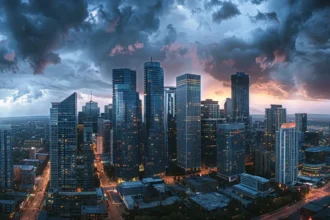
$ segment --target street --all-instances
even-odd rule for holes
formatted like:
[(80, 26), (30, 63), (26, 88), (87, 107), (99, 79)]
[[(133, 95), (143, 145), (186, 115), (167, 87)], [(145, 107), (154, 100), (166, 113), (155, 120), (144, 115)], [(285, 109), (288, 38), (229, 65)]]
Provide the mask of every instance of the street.
[(266, 214), (257, 218), (257, 219), (266, 220), (270, 220), (279, 219), (287, 217), (295, 212), (303, 206), (308, 203), (312, 201), (316, 200), (325, 196), (329, 195), (330, 194), (326, 191), (330, 185), (330, 183), (327, 184), (321, 188), (317, 189), (311, 189), (309, 193), (309, 194), (306, 195), (306, 199), (303, 200), (291, 205), (284, 206), (284, 207), (274, 211), (274, 212)]
[(38, 216), (46, 195), (46, 188), (49, 181), (50, 175), (49, 177), (50, 167), (49, 162), (48, 164), (44, 170), (42, 175), (40, 176), (40, 180), (36, 188), (31, 194), (35, 194), (26, 202), (23, 203), (25, 204), (21, 208), (23, 211), (22, 217), (19, 219), (24, 220), (33, 220), (37, 219)]

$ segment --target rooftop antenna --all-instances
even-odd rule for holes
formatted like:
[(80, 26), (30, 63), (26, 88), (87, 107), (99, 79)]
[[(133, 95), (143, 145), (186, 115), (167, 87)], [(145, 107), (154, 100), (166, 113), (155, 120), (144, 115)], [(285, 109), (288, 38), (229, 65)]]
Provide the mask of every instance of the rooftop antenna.
[(92, 102), (92, 90), (91, 93), (91, 98), (90, 102)]

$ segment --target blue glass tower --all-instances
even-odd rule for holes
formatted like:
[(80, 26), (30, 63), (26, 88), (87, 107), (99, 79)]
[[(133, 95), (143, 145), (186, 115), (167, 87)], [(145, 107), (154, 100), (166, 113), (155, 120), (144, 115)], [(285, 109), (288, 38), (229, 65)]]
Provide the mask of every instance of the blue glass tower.
[(176, 86), (177, 124), (177, 162), (178, 166), (182, 167), (187, 171), (199, 169), (201, 166), (201, 79), (200, 75), (188, 74), (184, 74), (176, 78)]
[(145, 167), (146, 175), (149, 176), (160, 175), (164, 173), (165, 169), (165, 162), (166, 158), (165, 153), (164, 126), (164, 75), (163, 70), (159, 62), (151, 62), (153, 61), (144, 63), (144, 101), (145, 133), (146, 137), (145, 150)]
[(138, 111), (139, 101), (139, 96), (136, 90), (136, 71), (128, 69), (113, 69), (113, 87), (114, 85), (113, 95), (113, 160), (115, 168), (115, 177), (124, 180), (130, 180), (138, 177), (139, 153), (139, 115)]
[(14, 180), (13, 173), (13, 157), (12, 148), (10, 144), (10, 134), (11, 126), (9, 125), (0, 125), (0, 191), (4, 191), (13, 188), (13, 178)]
[(67, 189), (72, 190), (77, 187), (76, 163), (77, 155), (77, 95), (78, 94), (74, 93), (61, 102), (57, 103), (52, 103), (52, 107), (50, 110), (50, 171), (51, 169), (50, 178), (50, 187), (52, 188)]
[(231, 76), (231, 84), (233, 112), (233, 118), (235, 122), (238, 122), (247, 124), (249, 120), (249, 75), (248, 75), (243, 72), (237, 72), (237, 73)]

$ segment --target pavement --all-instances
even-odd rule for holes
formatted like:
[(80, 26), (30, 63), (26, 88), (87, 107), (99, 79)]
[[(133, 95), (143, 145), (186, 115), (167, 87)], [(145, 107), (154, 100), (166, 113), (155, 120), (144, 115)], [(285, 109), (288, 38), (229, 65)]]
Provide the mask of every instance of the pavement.
[(20, 219), (23, 220), (33, 220), (37, 219), (46, 195), (46, 188), (50, 178), (50, 165), (48, 164), (44, 170), (42, 175), (40, 176), (40, 180), (34, 191), (29, 195), (34, 194), (34, 196), (29, 197), (31, 198), (25, 201), (23, 207), (21, 207), (21, 210), (23, 210), (23, 213)]
[(294, 213), (298, 210), (300, 210), (301, 207), (310, 202), (321, 198), (330, 194), (328, 192), (330, 185), (330, 183), (329, 183), (327, 184), (321, 188), (317, 189), (311, 189), (309, 194), (307, 194), (305, 199), (291, 205), (288, 205), (274, 211), (275, 212), (268, 213), (264, 215), (257, 218), (258, 219), (265, 220), (269, 220), (282, 219), (287, 217)]

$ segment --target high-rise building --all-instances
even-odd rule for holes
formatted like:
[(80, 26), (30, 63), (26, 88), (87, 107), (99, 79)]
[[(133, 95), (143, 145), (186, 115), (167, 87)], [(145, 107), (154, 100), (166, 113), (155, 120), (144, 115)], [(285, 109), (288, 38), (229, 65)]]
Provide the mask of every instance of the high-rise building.
[(265, 121), (266, 133), (265, 131), (266, 139), (266, 150), (268, 150), (272, 152), (275, 152), (275, 137), (276, 131), (279, 131), (283, 123), (286, 123), (286, 109), (281, 107), (283, 106), (281, 105), (271, 105), (271, 108), (266, 108), (265, 111)]
[(145, 174), (148, 176), (161, 175), (165, 172), (166, 160), (164, 133), (164, 77), (163, 68), (161, 67), (159, 62), (154, 62), (145, 62), (144, 67), (144, 96), (145, 138), (144, 151), (145, 149)]
[(203, 118), (202, 116), (201, 123), (201, 155), (202, 165), (209, 168), (213, 168), (217, 166), (217, 126), (218, 124), (222, 124), (224, 123), (224, 119), (216, 118)]
[(119, 179), (128, 180), (138, 177), (139, 153), (139, 138), (138, 115), (139, 95), (136, 91), (136, 71), (128, 69), (113, 69), (113, 84), (114, 88), (113, 99), (113, 118), (112, 116), (113, 124), (113, 161), (115, 168), (115, 177)]
[(214, 101), (211, 99), (206, 99), (205, 101), (201, 101), (201, 117), (205, 119), (212, 118), (220, 118), (220, 111), (218, 101)]
[(168, 160), (172, 160), (176, 159), (176, 88), (174, 87), (164, 87), (164, 114), (165, 136), (165, 148), (166, 156)]
[(296, 129), (297, 131), (302, 132), (306, 132), (307, 130), (307, 113), (296, 113), (295, 115)]
[(50, 176), (50, 187), (54, 188), (71, 189), (76, 188), (77, 184), (76, 174), (77, 144), (77, 95), (75, 92), (64, 100), (62, 102), (52, 103), (52, 107), (50, 110)]
[(255, 175), (266, 177), (269, 177), (271, 174), (271, 153), (272, 152), (261, 149), (259, 149), (255, 151), (255, 159), (254, 163)]
[(112, 104), (107, 104), (109, 105), (105, 105), (104, 108), (104, 119), (109, 120), (113, 119), (112, 118)]
[(283, 123), (279, 131), (276, 131), (276, 156), (275, 177), (277, 182), (279, 183), (292, 185), (296, 183), (298, 174), (298, 163), (299, 141), (299, 133), (296, 129), (294, 121), (291, 123)]
[[(97, 122), (98, 118), (100, 115), (100, 107), (98, 107), (98, 103), (91, 100), (84, 105), (86, 106), (82, 106), (82, 112), (84, 112), (87, 119), (84, 120), (87, 120), (92, 121), (93, 133), (97, 133)], [(84, 122), (86, 121), (82, 121)]]
[(35, 147), (31, 147), (29, 150), (29, 159), (36, 159), (36, 148)]
[(188, 74), (189, 73), (176, 77), (177, 121), (177, 162), (178, 166), (182, 167), (187, 171), (199, 169), (201, 166), (201, 97), (201, 79), (200, 75)]
[(83, 136), (84, 144), (91, 145), (93, 144), (93, 122), (90, 120), (86, 120), (83, 125), (84, 125), (83, 130)]
[(233, 116), (233, 110), (232, 99), (230, 98), (226, 98), (226, 100), (224, 106), (225, 114), (225, 118), (231, 119)]
[(245, 147), (244, 143), (245, 135), (245, 127), (244, 123), (236, 123), (234, 124), (218, 124), (217, 129), (217, 171), (219, 176), (230, 181), (235, 180), (239, 174), (244, 173), (245, 169), (244, 158), (245, 160)]
[(11, 125), (0, 124), (0, 191), (5, 191), (9, 189), (9, 190), (13, 188), (14, 174), (13, 159), (13, 155), (12, 148), (10, 143), (11, 133), (10, 135)]
[(82, 150), (83, 152), (82, 156), (83, 158), (83, 181), (83, 186), (84, 190), (90, 189), (94, 188), (94, 154), (92, 149), (91, 146), (87, 145), (85, 145)]
[(237, 73), (231, 76), (231, 86), (232, 98), (233, 118), (234, 122), (243, 122), (247, 125), (249, 118), (249, 75), (248, 75), (243, 72), (237, 72)]

